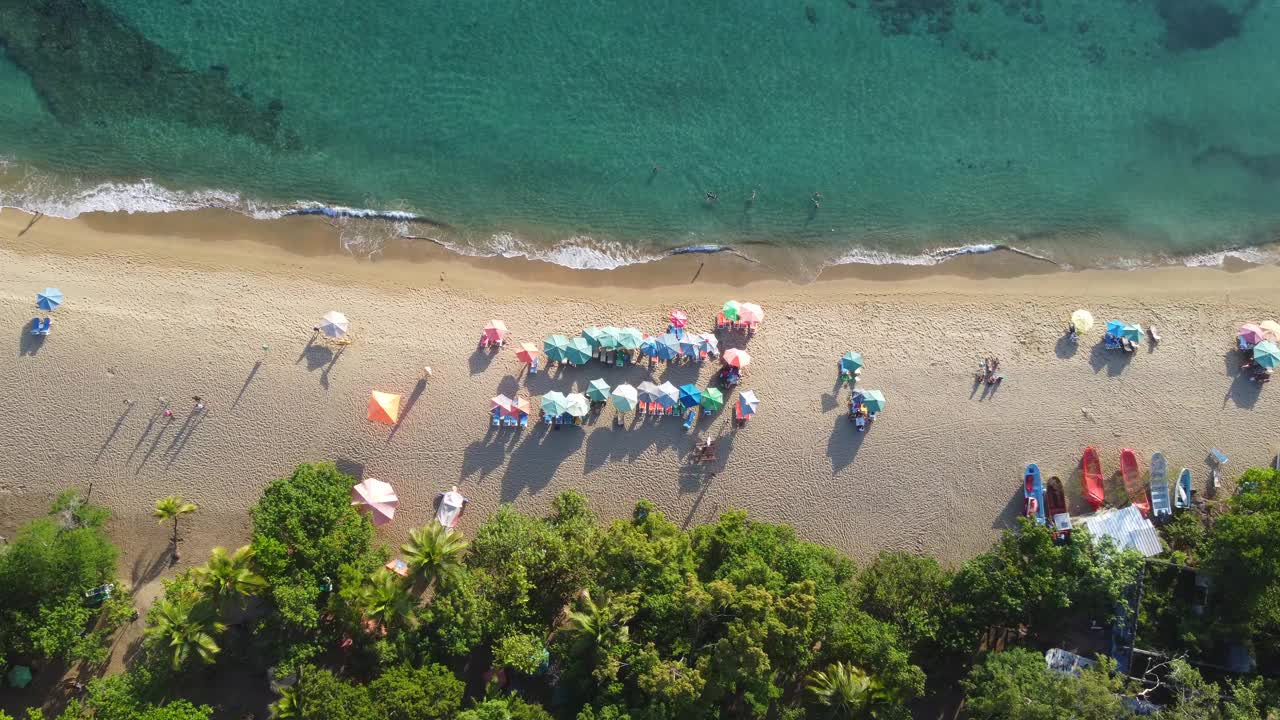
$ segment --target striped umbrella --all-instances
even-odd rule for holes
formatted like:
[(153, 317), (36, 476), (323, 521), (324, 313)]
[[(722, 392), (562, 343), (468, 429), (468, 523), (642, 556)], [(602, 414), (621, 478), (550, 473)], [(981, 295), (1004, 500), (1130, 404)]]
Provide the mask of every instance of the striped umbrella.
[(562, 335), (552, 335), (544, 341), (543, 351), (549, 361), (562, 362), (566, 362), (566, 352), (569, 346), (569, 339)]
[(612, 402), (616, 409), (621, 412), (629, 412), (635, 409), (638, 402), (638, 393), (636, 388), (628, 384), (621, 384), (614, 388), (611, 395)]
[(604, 379), (600, 378), (591, 381), (588, 388), (585, 393), (591, 400), (595, 401), (604, 402), (609, 398), (610, 392), (610, 388)]
[(701, 406), (709, 411), (715, 411), (721, 409), (724, 404), (724, 398), (721, 390), (713, 387), (709, 387), (702, 392), (701, 402)]
[(669, 318), (671, 323), (674, 327), (683, 329), (686, 325), (688, 321), (688, 315), (683, 310), (675, 309), (670, 312)]

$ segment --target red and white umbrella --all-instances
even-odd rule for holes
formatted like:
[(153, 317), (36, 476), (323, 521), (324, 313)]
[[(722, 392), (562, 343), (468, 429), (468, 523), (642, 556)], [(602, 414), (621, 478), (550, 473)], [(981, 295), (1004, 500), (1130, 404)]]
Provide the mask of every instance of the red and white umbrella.
[(516, 354), (517, 359), (524, 364), (532, 364), (536, 359), (540, 351), (536, 346), (530, 343), (521, 343), (521, 348)]
[(739, 310), (739, 321), (747, 323), (759, 323), (763, 321), (764, 315), (764, 311), (759, 305), (752, 303), (741, 303)]
[(751, 358), (749, 354), (744, 350), (736, 348), (732, 348), (723, 353), (724, 362), (731, 366), (741, 369), (750, 364)]
[(688, 321), (688, 317), (687, 313), (679, 309), (675, 309), (671, 311), (669, 318), (672, 325), (677, 328), (684, 328)]
[(391, 522), (398, 506), (398, 498), (391, 485), (385, 482), (372, 478), (368, 478), (352, 488), (352, 500), (351, 504), (369, 512), (374, 525), (379, 526)]
[(489, 324), (483, 329), (483, 336), (485, 340), (491, 343), (500, 343), (506, 336), (509, 332), (504, 322), (497, 320), (491, 320)]
[(513, 405), (513, 400), (503, 394), (491, 398), (491, 409), (498, 409), (504, 414), (511, 414)]

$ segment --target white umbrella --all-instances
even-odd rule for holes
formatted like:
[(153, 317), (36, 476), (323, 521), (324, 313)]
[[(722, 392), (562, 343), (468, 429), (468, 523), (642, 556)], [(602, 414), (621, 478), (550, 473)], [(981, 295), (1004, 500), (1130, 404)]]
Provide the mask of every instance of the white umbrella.
[(352, 488), (352, 499), (351, 504), (368, 510), (371, 514), (374, 525), (382, 525), (391, 521), (398, 506), (398, 498), (391, 485), (385, 482), (372, 478), (367, 478)]
[(755, 414), (758, 410), (759, 401), (754, 392), (749, 390), (741, 393), (739, 400), (739, 407), (742, 415), (746, 416)]
[(656, 387), (659, 393), (657, 400), (664, 408), (672, 408), (678, 403), (679, 391), (675, 385), (668, 381)]
[(566, 396), (566, 412), (572, 416), (577, 417), (584, 417), (590, 412), (590, 405), (588, 400), (584, 394), (580, 393), (571, 393)]
[(345, 336), (349, 331), (349, 322), (346, 316), (342, 313), (335, 311), (331, 311), (325, 314), (319, 327), (322, 333), (328, 338), (337, 339)]
[(634, 409), (638, 401), (638, 397), (636, 388), (627, 384), (621, 384), (614, 388), (612, 392), (612, 400), (615, 407), (621, 412), (628, 412)]
[(452, 528), (457, 525), (464, 505), (469, 501), (458, 492), (457, 486), (452, 486), (450, 490), (442, 494), (440, 504), (436, 516), (438, 521), (443, 527)]

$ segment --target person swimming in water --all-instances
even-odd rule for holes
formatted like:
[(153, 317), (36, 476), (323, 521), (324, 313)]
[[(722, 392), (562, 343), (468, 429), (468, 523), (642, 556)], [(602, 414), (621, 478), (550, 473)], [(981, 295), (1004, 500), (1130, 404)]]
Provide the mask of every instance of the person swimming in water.
[(711, 191), (706, 191), (706, 199), (708, 203), (715, 203), (719, 200), (718, 193)]
[(815, 209), (821, 208), (822, 192), (814, 192), (812, 198), (812, 202)]

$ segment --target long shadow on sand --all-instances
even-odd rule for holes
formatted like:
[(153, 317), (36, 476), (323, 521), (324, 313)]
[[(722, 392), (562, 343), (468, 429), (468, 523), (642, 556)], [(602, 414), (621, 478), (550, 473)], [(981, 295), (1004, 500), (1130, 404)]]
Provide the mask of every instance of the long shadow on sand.
[(19, 356), (33, 356), (37, 354), (43, 346), (47, 336), (43, 335), (34, 335), (30, 332), (32, 323), (29, 321), (25, 321), (20, 328), (19, 347)]
[(133, 407), (133, 403), (128, 403), (118, 417), (114, 424), (112, 429), (104, 441), (95, 455), (94, 460), (95, 464), (99, 462), (102, 456), (118, 434)]
[(491, 365), (493, 361), (499, 354), (501, 350), (497, 348), (485, 348), (477, 346), (476, 350), (472, 353), (468, 360), (470, 374), (474, 376), (483, 373)]
[(304, 348), (299, 357), (298, 362), (305, 360), (308, 371), (320, 370), (320, 382), (323, 388), (329, 389), (329, 375), (332, 370), (346, 349), (346, 345), (341, 345), (336, 352), (326, 344), (316, 344), (312, 339)]
[(1005, 507), (1001, 511), (993, 521), (992, 528), (1004, 530), (1012, 530), (1017, 528), (1016, 519), (1023, 514), (1024, 506), (1024, 496), (1021, 487), (1017, 486)]
[(1224, 409), (1228, 402), (1232, 402), (1238, 407), (1244, 409), (1250, 409), (1254, 408), (1261, 394), (1263, 385), (1253, 380), (1249, 372), (1241, 368), (1241, 354), (1234, 350), (1228, 350), (1224, 355), (1225, 374), (1232, 379), (1231, 383), (1223, 399)]
[(827, 450), (827, 455), (831, 462), (833, 472), (838, 472), (852, 463), (866, 438), (867, 434), (875, 431), (873, 423), (865, 432), (858, 432), (852, 420), (846, 414), (842, 413), (836, 416), (834, 426), (830, 434)]
[(1127, 368), (1133, 358), (1134, 353), (1126, 352), (1122, 350), (1107, 350), (1104, 342), (1100, 341), (1091, 348), (1090, 357), (1090, 364), (1095, 373), (1105, 368), (1109, 376), (1118, 376)]
[(406, 420), (427, 386), (427, 380), (424, 378), (418, 380), (413, 390), (406, 401), (402, 406), (398, 419), (388, 436), (386, 442), (389, 444)]
[(522, 438), (524, 433), (530, 432), (490, 426), (484, 438), (473, 442), (464, 449), (461, 476), (463, 480), (478, 474), (480, 481), (502, 466), (511, 450)]
[(232, 410), (237, 407), (262, 366), (263, 360), (256, 361), (243, 383), (236, 397), (231, 406)]
[(195, 432), (203, 422), (205, 417), (205, 412), (192, 412), (180, 427), (163, 454), (166, 459), (166, 468), (171, 467), (178, 458)]
[(618, 464), (617, 471), (624, 475), (630, 471), (622, 467), (623, 463), (629, 464), (650, 448), (659, 452), (680, 446), (693, 444), (691, 434), (683, 430), (677, 418), (652, 419), (648, 422), (633, 422), (629, 425), (603, 424), (588, 432), (584, 462), (585, 473), (590, 473), (610, 464)]
[(537, 494), (551, 481), (560, 465), (580, 449), (585, 441), (583, 428), (576, 426), (569, 426), (557, 431), (539, 423), (536, 428), (532, 426), (525, 432), (523, 438), (512, 453), (502, 480), (501, 501), (511, 502), (524, 493)]

